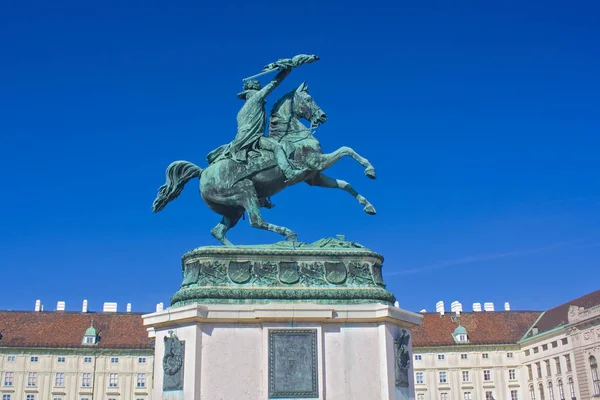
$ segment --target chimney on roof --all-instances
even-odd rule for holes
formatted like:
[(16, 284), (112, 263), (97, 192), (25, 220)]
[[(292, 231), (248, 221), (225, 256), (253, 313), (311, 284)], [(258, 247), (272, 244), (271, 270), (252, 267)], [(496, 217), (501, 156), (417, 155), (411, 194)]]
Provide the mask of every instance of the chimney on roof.
[(43, 311), (42, 310), (41, 300), (36, 300), (35, 305), (34, 311), (37, 312)]
[(418, 312), (421, 313), (426, 313), (426, 309), (422, 309)]
[(481, 312), (482, 310), (481, 303), (473, 303), (473, 312)]
[(161, 301), (161, 303), (157, 303), (156, 308), (156, 312), (160, 312), (163, 311), (164, 307), (164, 305)]
[(82, 313), (87, 313), (88, 311), (88, 302), (87, 300), (83, 300), (82, 307)]
[(494, 304), (491, 302), (488, 302), (484, 303), (484, 311), (489, 312), (493, 312), (494, 310)]
[(110, 312), (114, 313), (117, 312), (117, 303), (115, 302), (105, 302), (103, 306), (103, 312)]
[(129, 313), (131, 312), (131, 303), (127, 303), (126, 312)]
[(510, 311), (510, 306), (509, 302), (505, 302), (504, 305), (504, 310), (506, 311)]
[(444, 302), (442, 301), (438, 301), (436, 304), (436, 312), (440, 314), (442, 317), (444, 314)]
[(65, 301), (59, 301), (57, 302), (56, 311), (65, 311), (66, 307), (66, 305)]

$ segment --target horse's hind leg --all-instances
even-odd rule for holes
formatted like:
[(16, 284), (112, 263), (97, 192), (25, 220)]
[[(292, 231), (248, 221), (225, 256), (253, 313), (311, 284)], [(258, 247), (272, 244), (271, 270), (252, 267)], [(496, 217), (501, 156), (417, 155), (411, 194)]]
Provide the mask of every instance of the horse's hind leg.
[(287, 228), (269, 223), (264, 220), (260, 211), (260, 203), (256, 191), (252, 182), (250, 181), (243, 181), (235, 185), (240, 187), (244, 194), (240, 201), (245, 210), (247, 211), (251, 226), (257, 228), (271, 231), (277, 233), (286, 237), (286, 240), (293, 241), (297, 241), (297, 236), (294, 232)]
[(244, 210), (240, 209), (229, 215), (223, 216), (221, 222), (211, 230), (211, 234), (225, 246), (234, 246), (225, 236), (227, 231), (235, 226), (243, 214)]
[(340, 189), (345, 191), (354, 197), (360, 204), (364, 206), (364, 210), (367, 214), (371, 215), (375, 215), (376, 211), (372, 204), (363, 196), (358, 193), (349, 183), (343, 180), (332, 178), (321, 173), (314, 177), (310, 180), (306, 181), (309, 185), (313, 186), (317, 186), (327, 188), (333, 188)]

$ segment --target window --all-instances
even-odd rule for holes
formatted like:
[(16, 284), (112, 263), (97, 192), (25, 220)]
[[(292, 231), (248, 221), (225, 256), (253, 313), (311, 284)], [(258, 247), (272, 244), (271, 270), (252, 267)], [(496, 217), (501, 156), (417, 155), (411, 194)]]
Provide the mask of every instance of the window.
[(533, 353), (535, 354), (539, 353), (539, 349), (538, 347), (534, 347), (533, 349)]
[(484, 380), (485, 381), (490, 381), (491, 379), (491, 370), (483, 370)]
[(462, 353), (461, 355), (461, 359), (466, 360), (464, 359), (468, 359), (468, 354), (466, 353)]
[(568, 381), (569, 388), (571, 396), (571, 399), (576, 399), (575, 389), (573, 379), (571, 378), (569, 378)]
[(558, 345), (557, 341), (555, 341), (551, 342), (552, 349), (553, 348), (559, 347), (558, 346)]
[(458, 334), (456, 337), (457, 341), (460, 342), (467, 342), (467, 335), (465, 334)]
[(423, 384), (424, 382), (424, 372), (416, 372), (415, 377), (416, 383), (419, 384)]
[(30, 358), (30, 362), (38, 362), (38, 356), (31, 356)]
[(88, 345), (92, 345), (96, 344), (96, 336), (90, 335), (86, 336), (84, 336), (83, 343), (84, 344)]
[(512, 352), (508, 352), (507, 354), (507, 358), (513, 358), (513, 353)]
[(443, 360), (445, 359), (445, 355), (443, 354), (438, 354), (438, 360)]
[(540, 383), (538, 389), (539, 387), (540, 399), (541, 400), (545, 400), (544, 390), (543, 385), (544, 384)]
[(562, 345), (564, 345), (568, 344), (568, 340), (567, 338), (563, 338), (562, 340), (561, 338)]
[(571, 372), (572, 371), (571, 364), (570, 355), (565, 355), (566, 367), (567, 372)]
[(510, 395), (511, 393), (511, 400), (518, 400), (518, 390), (511, 390)]
[(421, 394), (417, 394), (417, 400), (424, 400), (424, 394), (420, 393)]
[(81, 386), (84, 387), (90, 387), (91, 385), (91, 373), (83, 373), (82, 376), (82, 382)]
[[(139, 357), (138, 359), (138, 363), (143, 364), (145, 364), (147, 360), (146, 357)], [(420, 358), (420, 355), (419, 356)]]
[(11, 395), (9, 394), (3, 394), (2, 399), (3, 400), (11, 400)]
[(469, 371), (462, 371), (462, 381), (465, 382), (470, 382), (470, 376)]
[(470, 392), (464, 392), (464, 400), (472, 400), (472, 393)]
[(448, 394), (446, 393), (441, 393), (440, 396), (440, 400), (448, 400)]
[(113, 364), (117, 364), (119, 362), (119, 358), (117, 357), (111, 357), (110, 362)]
[(525, 356), (529, 356), (530, 354), (530, 350), (525, 350)]
[(552, 382), (548, 382), (548, 390), (549, 400), (554, 400), (554, 394), (553, 389)]
[(488, 400), (494, 400), (493, 393), (490, 391), (486, 391), (485, 394), (485, 399)]
[(447, 383), (447, 372), (445, 371), (440, 371), (439, 374), (439, 382), (442, 383)]
[(35, 395), (33, 394), (27, 394), (26, 396), (26, 400), (35, 400)]
[(544, 344), (543, 346), (542, 344), (542, 349), (543, 351), (547, 351), (548, 349), (548, 344)]
[(539, 380), (540, 379), (542, 378), (542, 373), (541, 366), (540, 362), (536, 362), (538, 363), (535, 363), (537, 372), (537, 376)]
[(565, 400), (564, 389), (563, 385), (562, 380), (558, 380), (558, 384), (559, 394), (560, 400)]
[(543, 361), (545, 362), (546, 371), (547, 377), (550, 377), (552, 375), (551, 370), (550, 361), (548, 360)]
[(57, 360), (58, 363), (65, 363), (65, 357), (58, 357)]
[(65, 374), (63, 373), (56, 373), (55, 378), (55, 386), (58, 387), (64, 387), (65, 378)]
[(516, 370), (514, 369), (510, 369), (508, 370), (509, 376), (509, 380), (515, 380), (516, 378)]
[(146, 378), (145, 374), (137, 374), (136, 385), (137, 388), (144, 388), (146, 385)]
[(558, 357), (555, 358), (556, 372), (557, 374), (561, 374), (561, 367), (560, 358)]
[(27, 382), (27, 386), (29, 387), (33, 387), (37, 386), (37, 373), (35, 372), (30, 372), (28, 373)]
[(7, 362), (15, 362), (16, 360), (16, 356), (12, 355), (8, 355), (10, 356), (7, 356)]
[(531, 365), (527, 365), (528, 370), (528, 374), (529, 380), (533, 380), (533, 376), (532, 367)]
[(82, 398), (79, 399), (81, 400), (88, 400), (90, 399), (86, 397), (82, 397)]
[(109, 387), (118, 387), (118, 374), (114, 373), (110, 373), (112, 374), (109, 374)]
[(529, 387), (530, 396), (530, 400), (535, 400), (535, 390), (533, 386), (533, 385)]
[[(422, 355), (415, 355), (415, 360), (418, 361), (422, 360)], [(143, 358), (144, 360), (144, 364), (145, 362), (145, 358)], [(142, 359), (141, 357), (140, 360)], [(141, 361), (140, 362), (141, 364)]]
[(14, 372), (5, 372), (4, 377), (4, 383), (3, 381), (4, 386), (13, 386), (14, 374)]
[(489, 358), (489, 354), (487, 353), (483, 353), (482, 356), (483, 359), (487, 359)]
[(84, 357), (84, 363), (91, 363), (92, 361), (92, 357)]
[(594, 391), (594, 396), (599, 396), (600, 394), (600, 379), (599, 379), (597, 363), (596, 359), (594, 356), (590, 356), (589, 360), (591, 372)]

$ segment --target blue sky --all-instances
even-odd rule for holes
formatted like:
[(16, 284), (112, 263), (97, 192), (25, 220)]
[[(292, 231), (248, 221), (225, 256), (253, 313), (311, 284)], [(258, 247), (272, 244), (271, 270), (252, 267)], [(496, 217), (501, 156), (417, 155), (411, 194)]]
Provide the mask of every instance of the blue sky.
[[(346, 158), (327, 173), (350, 182), (377, 207), (378, 216), (370, 216), (346, 193), (298, 185), (273, 198), (277, 208), (263, 212), (266, 220), (292, 228), (306, 243), (340, 233), (385, 255), (384, 277), (403, 308), (433, 310), (437, 300), (460, 300), (468, 311), (472, 302), (511, 302), (513, 309), (544, 309), (598, 289), (600, 245), (600, 182), (599, 178), (600, 78), (599, 5), (594, 2), (396, 2), (161, 2), (19, 2), (5, 5), (0, 19), (0, 179), (0, 309), (31, 309), (38, 298), (51, 310), (60, 299), (73, 311), (87, 298), (95, 311), (106, 301), (132, 302), (134, 311), (152, 310), (157, 302), (167, 303), (180, 284), (180, 255), (196, 246), (216, 244), (208, 232), (221, 219), (201, 202), (195, 181), (159, 215), (149, 210), (169, 162), (184, 158), (202, 166), (207, 152), (234, 138), (241, 80), (277, 58), (315, 52), (322, 60), (294, 71), (270, 101), (306, 80), (313, 98), (330, 117), (317, 133), (326, 152), (349, 145), (373, 162), (379, 175), (376, 181), (367, 180), (358, 164)], [(236, 244), (279, 241), (278, 235), (253, 229), (243, 220), (228, 236)]]

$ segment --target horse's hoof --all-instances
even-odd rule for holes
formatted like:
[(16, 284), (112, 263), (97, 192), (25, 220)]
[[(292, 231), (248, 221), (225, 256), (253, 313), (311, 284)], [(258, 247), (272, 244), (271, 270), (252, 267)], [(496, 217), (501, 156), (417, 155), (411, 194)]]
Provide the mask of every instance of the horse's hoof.
[(374, 167), (370, 166), (371, 167), (366, 168), (364, 173), (365, 173), (366, 176), (371, 179), (376, 179), (376, 173)]
[(287, 236), (286, 237), (286, 241), (294, 242), (298, 242), (298, 239), (297, 234), (294, 233)]
[(371, 205), (367, 205), (364, 209), (365, 212), (370, 215), (376, 215), (376, 211), (374, 207)]

